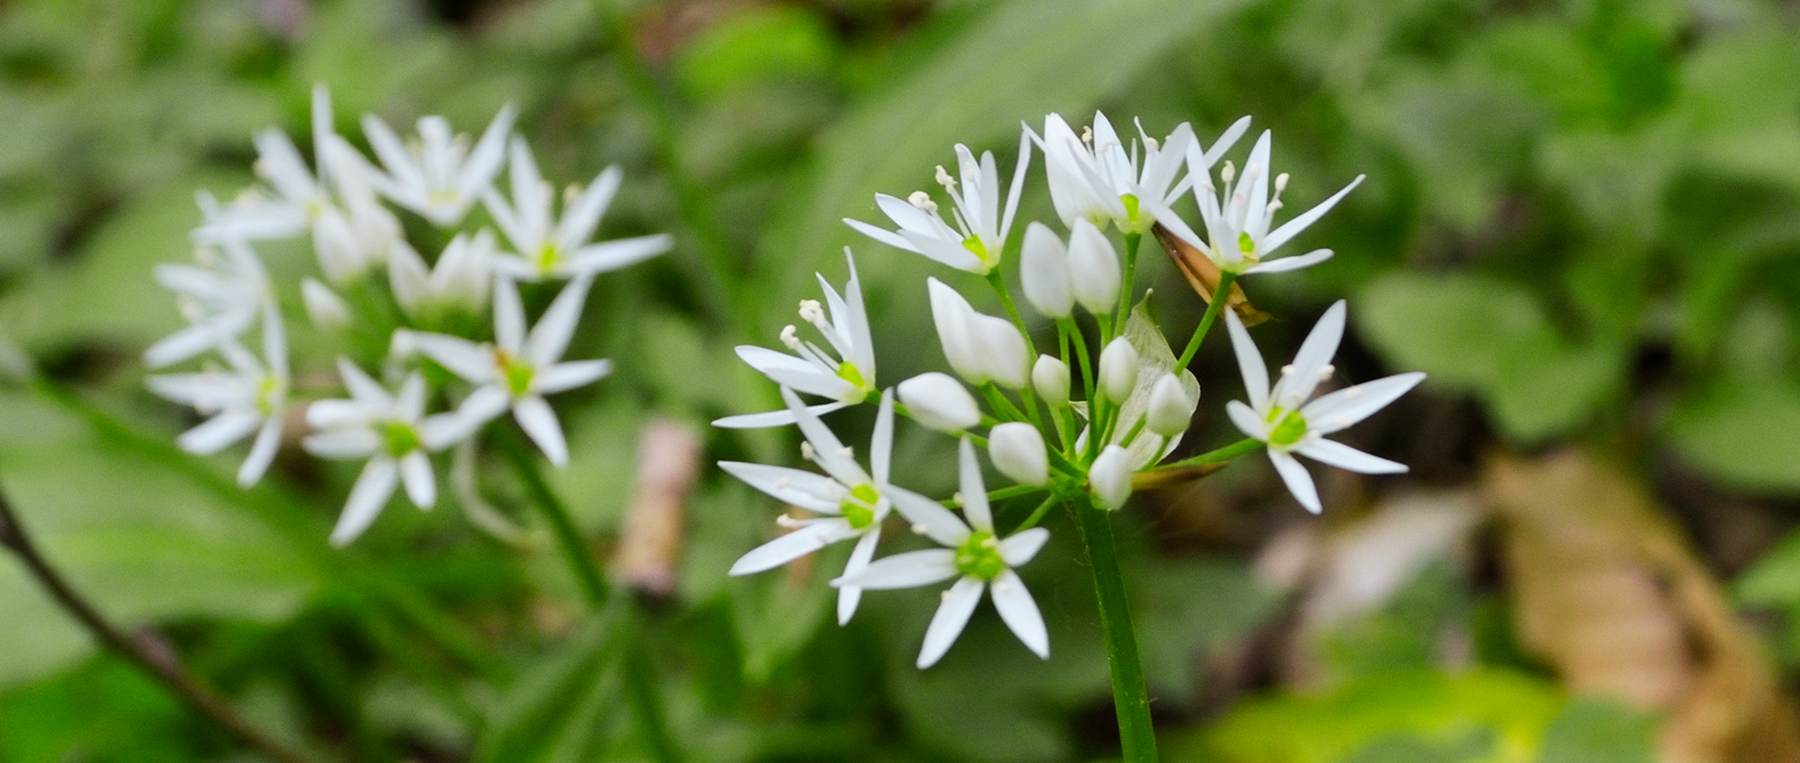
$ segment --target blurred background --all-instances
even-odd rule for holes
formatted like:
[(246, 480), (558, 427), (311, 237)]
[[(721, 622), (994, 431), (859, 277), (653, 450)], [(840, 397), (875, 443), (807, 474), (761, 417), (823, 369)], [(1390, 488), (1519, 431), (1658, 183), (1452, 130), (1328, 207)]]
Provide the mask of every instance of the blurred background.
[[(984, 608), (943, 664), (921, 673), (911, 666), (936, 593), (873, 594), (848, 628), (832, 624), (830, 579), (848, 548), (786, 571), (728, 580), (729, 562), (769, 536), (778, 506), (709, 467), (718, 458), (791, 462), (792, 432), (726, 435), (703, 426), (712, 417), (777, 407), (773, 386), (740, 366), (732, 344), (772, 344), (819, 272), (843, 282), (842, 245), (854, 245), (873, 314), (882, 386), (939, 366), (922, 277), (965, 278), (854, 235), (839, 218), (878, 219), (872, 194), (925, 190), (958, 141), (1013, 163), (1019, 128), (1054, 110), (1083, 125), (1096, 108), (1159, 137), (1186, 120), (1208, 141), (1241, 114), (1275, 133), (1276, 170), (1293, 173), (1288, 203), (1304, 209), (1364, 172), (1369, 179), (1297, 245), (1336, 249), (1328, 265), (1247, 282), (1251, 301), (1276, 317), (1256, 334), (1268, 357), (1286, 357), (1332, 300), (1351, 300), (1341, 379), (1423, 369), (1428, 383), (1345, 438), (1413, 469), (1400, 478), (1320, 470), (1326, 515), (1308, 516), (1255, 456), (1196, 484), (1144, 495), (1118, 518), (1165, 760), (1227, 763), (1800, 762), (1800, 356), (1800, 5), (1749, 0), (814, 0), (308, 2), (304, 0), (5, 0), (0, 18), (0, 481), (51, 558), (110, 615), (181, 660), (277, 736), (347, 761), (624, 761), (645, 759), (568, 577), (506, 472), (483, 473), (490, 509), (528, 528), (523, 538), (496, 539), (453, 502), (427, 514), (396, 505), (349, 551), (324, 544), (354, 471), (288, 454), (255, 490), (231, 483), (237, 450), (208, 460), (179, 453), (172, 438), (194, 420), (144, 390), (141, 350), (182, 323), (151, 268), (190, 257), (197, 189), (228, 198), (253, 181), (251, 133), (278, 125), (306, 146), (311, 85), (331, 87), (339, 132), (359, 142), (362, 112), (404, 123), (433, 112), (474, 133), (509, 101), (553, 183), (586, 182), (610, 163), (627, 173), (601, 236), (674, 232), (674, 253), (602, 278), (571, 356), (617, 358), (613, 378), (558, 400), (574, 463), (552, 477), (599, 553), (616, 562), (631, 505), (645, 503), (640, 445), (670, 425), (701, 438), (700, 477), (674, 500), (676, 540), (619, 570), (649, 596), (669, 720), (692, 761), (1093, 761), (1118, 753), (1091, 585), (1068, 517), (1026, 577), (1051, 623), (1053, 658), (1038, 662)], [(78, 629), (9, 558), (0, 560), (0, 761), (256, 761)], [(1220, 409), (1243, 392), (1223, 337), (1212, 338), (1194, 366), (1205, 390), (1189, 453), (1236, 440)], [(948, 495), (952, 452), (943, 436), (901, 427), (898, 483)], [(1168, 335), (1186, 336), (1205, 306), (1147, 241), (1143, 272)], [(299, 245), (264, 250), (281, 284), (314, 267)], [(1020, 220), (1052, 219), (1038, 161)]]

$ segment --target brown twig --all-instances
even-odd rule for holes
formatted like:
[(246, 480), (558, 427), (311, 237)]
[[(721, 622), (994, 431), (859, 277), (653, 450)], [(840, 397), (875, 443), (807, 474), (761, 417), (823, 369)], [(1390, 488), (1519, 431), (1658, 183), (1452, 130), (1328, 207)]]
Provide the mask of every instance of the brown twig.
[(56, 601), (107, 647), (131, 661), (183, 700), (192, 708), (242, 741), (281, 763), (317, 763), (312, 757), (284, 745), (259, 730), (215, 693), (185, 671), (171, 649), (150, 639), (136, 639), (119, 630), (88, 602), (44, 559), (23, 528), (4, 493), (0, 491), (0, 544), (13, 551)]

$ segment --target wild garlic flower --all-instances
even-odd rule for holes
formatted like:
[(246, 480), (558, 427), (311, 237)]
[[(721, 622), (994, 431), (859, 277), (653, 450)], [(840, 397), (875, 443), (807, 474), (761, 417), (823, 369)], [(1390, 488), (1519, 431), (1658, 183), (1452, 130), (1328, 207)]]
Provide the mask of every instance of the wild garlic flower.
[(1190, 123), (1181, 123), (1161, 142), (1153, 138), (1138, 124), (1139, 139), (1128, 150), (1104, 114), (1096, 111), (1092, 128), (1079, 138), (1059, 114), (1047, 115), (1042, 138), (1026, 128), (1027, 136), (1035, 140), (1044, 153), (1053, 205), (1066, 226), (1072, 227), (1079, 218), (1103, 225), (1109, 221), (1125, 232), (1146, 233), (1157, 221), (1175, 217), (1171, 207), (1191, 186), (1191, 177), (1178, 178), (1191, 153), (1215, 159), (1232, 146), (1249, 126), (1248, 116), (1232, 124), (1209, 149), (1203, 151)]
[(1269, 458), (1296, 499), (1312, 513), (1322, 511), (1316, 488), (1306, 469), (1293, 456), (1294, 452), (1339, 468), (1368, 474), (1405, 473), (1407, 466), (1359, 451), (1323, 436), (1346, 429), (1390, 404), (1425, 378), (1425, 373), (1405, 373), (1338, 390), (1307, 402), (1318, 385), (1335, 372), (1330, 364), (1344, 332), (1346, 307), (1341, 300), (1329, 308), (1304, 341), (1292, 364), (1282, 367), (1280, 377), (1271, 389), (1267, 369), (1252, 339), (1233, 311), (1225, 311), (1228, 328), (1250, 401), (1248, 405), (1235, 400), (1227, 404), (1227, 414), (1245, 435), (1267, 443)]
[(1271, 133), (1265, 130), (1253, 148), (1240, 178), (1228, 161), (1219, 173), (1223, 188), (1215, 188), (1210, 177), (1209, 160), (1196, 150), (1189, 150), (1189, 163), (1196, 180), (1195, 192), (1206, 234), (1204, 242), (1184, 225), (1169, 226), (1178, 235), (1196, 246), (1223, 271), (1241, 274), (1284, 272), (1320, 263), (1332, 257), (1331, 249), (1318, 249), (1302, 255), (1275, 259), (1269, 256), (1323, 216), (1366, 177), (1361, 175), (1328, 199), (1278, 227), (1272, 227), (1275, 214), (1284, 207), (1280, 197), (1289, 182), (1287, 173), (1271, 177)]
[[(256, 173), (274, 192), (273, 196), (254, 192), (227, 206), (219, 206), (206, 196), (201, 205), (209, 209), (208, 222), (195, 231), (195, 238), (204, 243), (220, 243), (227, 240), (247, 241), (290, 238), (303, 232), (316, 221), (321, 210), (331, 203), (323, 169), (316, 173), (309, 168), (290, 138), (278, 128), (270, 127), (256, 133), (253, 140), (258, 156), (254, 168)], [(312, 126), (316, 156), (323, 156), (325, 143), (334, 133), (332, 111), (328, 91), (320, 84), (312, 92)]]
[(242, 241), (227, 241), (219, 248), (200, 246), (195, 252), (200, 265), (163, 263), (155, 267), (154, 276), (159, 283), (176, 294), (183, 314), (190, 325), (155, 343), (143, 353), (145, 362), (151, 368), (165, 367), (191, 358), (241, 335), (254, 324), (272, 298), (268, 274), (253, 252)]
[[(824, 337), (832, 352), (799, 338), (794, 325), (783, 328), (781, 341), (795, 354), (791, 355), (753, 345), (740, 345), (735, 350), (742, 360), (780, 385), (803, 393), (830, 398), (834, 401), (806, 409), (815, 416), (860, 403), (877, 389), (875, 360), (868, 317), (853, 258), (846, 247), (845, 254), (850, 276), (842, 296), (821, 275), (817, 276), (829, 310), (829, 317), (816, 300), (802, 300), (798, 314)], [(725, 428), (758, 428), (792, 424), (795, 420), (791, 409), (733, 416), (714, 421), (712, 425)]]
[(389, 280), (395, 299), (406, 314), (413, 319), (429, 322), (449, 314), (480, 315), (485, 308), (492, 290), (495, 250), (492, 232), (484, 228), (472, 237), (465, 234), (456, 235), (437, 259), (435, 266), (428, 268), (422, 258), (406, 242), (396, 242), (389, 256)]
[(952, 199), (955, 229), (944, 221), (935, 202), (923, 191), (914, 192), (906, 201), (884, 194), (876, 194), (877, 205), (899, 229), (891, 231), (846, 217), (843, 222), (875, 240), (903, 250), (922, 254), (945, 265), (984, 276), (1000, 263), (1030, 161), (1030, 143), (1022, 136), (1019, 155), (1004, 207), (1000, 206), (998, 169), (992, 152), (984, 152), (978, 163), (967, 146), (956, 144), (961, 191), (957, 191), (958, 179), (939, 165), (935, 179)]
[[(800, 520), (783, 514), (776, 522), (793, 530), (752, 550), (736, 561), (729, 571), (734, 576), (753, 574), (780, 566), (832, 544), (857, 537), (858, 541), (843, 574), (849, 576), (861, 572), (872, 560), (885, 519), (896, 505), (934, 505), (929, 499), (889, 484), (893, 429), (893, 402), (890, 394), (883, 394), (869, 451), (870, 471), (864, 471), (840, 439), (801, 403), (793, 391), (783, 386), (782, 395), (804, 436), (803, 456), (823, 469), (824, 475), (786, 467), (726, 461), (719, 466), (750, 486), (800, 509), (824, 516)], [(841, 585), (837, 611), (840, 625), (849, 622), (861, 600), (861, 588)]]
[(333, 545), (344, 546), (362, 534), (390, 499), (397, 486), (403, 482), (408, 498), (421, 510), (434, 506), (438, 489), (428, 453), (444, 449), (466, 436), (470, 430), (455, 416), (448, 414), (425, 415), (427, 389), (423, 377), (416, 371), (405, 378), (398, 393), (393, 395), (346, 358), (339, 358), (339, 373), (352, 398), (316, 401), (307, 408), (307, 422), (317, 431), (304, 440), (304, 447), (314, 455), (330, 459), (369, 459), (355, 484), (330, 538)]
[(365, 134), (386, 171), (370, 178), (374, 186), (384, 196), (441, 226), (458, 225), (473, 203), (483, 195), (505, 163), (506, 144), (516, 112), (511, 105), (502, 108), (471, 150), (465, 136), (455, 134), (447, 119), (436, 115), (422, 118), (417, 122), (418, 140), (405, 144), (381, 118), (366, 114), (362, 121)]
[(419, 350), (458, 376), (478, 386), (460, 406), (457, 415), (473, 427), (490, 420), (510, 409), (521, 427), (555, 466), (567, 466), (567, 446), (559, 421), (543, 396), (591, 384), (611, 372), (609, 360), (560, 361), (571, 339), (593, 277), (582, 276), (566, 285), (527, 335), (523, 308), (516, 285), (507, 277), (498, 276), (494, 288), (495, 344), (480, 344), (461, 337), (423, 332), (415, 334)]
[(857, 573), (847, 573), (832, 583), (841, 589), (855, 587), (874, 590), (918, 587), (956, 578), (956, 582), (944, 594), (926, 634), (916, 665), (922, 670), (936, 663), (960, 635), (985, 591), (991, 588), (994, 605), (1004, 622), (1032, 652), (1045, 659), (1049, 654), (1048, 634), (1037, 605), (1014, 569), (1030, 561), (1049, 539), (1049, 531), (1035, 527), (1002, 539), (997, 538), (985, 487), (972, 443), (964, 438), (959, 442), (960, 494), (967, 523), (942, 506), (932, 501), (897, 501), (894, 507), (914, 525), (914, 529), (945, 548), (907, 552), (875, 561)]
[(674, 241), (668, 233), (597, 243), (588, 243), (622, 182), (622, 173), (616, 166), (607, 168), (585, 189), (574, 186), (567, 188), (561, 220), (553, 220), (554, 188), (544, 180), (526, 142), (515, 137), (511, 146), (510, 173), (512, 200), (510, 204), (490, 187), (481, 196), (495, 221), (514, 246), (517, 254), (501, 258), (496, 266), (515, 280), (533, 281), (548, 277), (571, 278), (618, 269), (669, 251)]
[(232, 339), (218, 345), (231, 370), (214, 369), (193, 373), (148, 376), (147, 383), (152, 392), (174, 402), (188, 405), (211, 418), (183, 433), (177, 441), (182, 450), (203, 455), (212, 454), (256, 431), (255, 440), (236, 477), (240, 485), (247, 487), (259, 481), (273, 459), (280, 441), (286, 416), (287, 396), (291, 383), (285, 334), (280, 317), (272, 304), (264, 304), (262, 357), (260, 361)]

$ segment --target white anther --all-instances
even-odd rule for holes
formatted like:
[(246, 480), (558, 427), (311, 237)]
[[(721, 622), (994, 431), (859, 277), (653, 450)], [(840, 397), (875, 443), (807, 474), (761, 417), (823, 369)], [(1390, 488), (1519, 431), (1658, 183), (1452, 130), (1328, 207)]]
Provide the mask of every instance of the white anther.
[(803, 458), (807, 460), (814, 460), (816, 455), (816, 451), (810, 442), (803, 441), (800, 448)]
[(1011, 585), (1007, 582), (1001, 581), (993, 583), (993, 589), (995, 593), (1006, 593), (1010, 591)]
[(1230, 161), (1226, 161), (1220, 171), (1220, 177), (1223, 182), (1228, 184), (1232, 182), (1236, 174), (1236, 170), (1234, 164)]
[(950, 590), (946, 590), (940, 593), (940, 601), (949, 601), (951, 594)]
[(1289, 174), (1284, 172), (1276, 176), (1275, 183), (1275, 189), (1277, 194), (1283, 192), (1287, 186), (1290, 178)]
[(780, 477), (773, 485), (778, 489), (787, 489), (791, 484), (791, 479), (787, 477)]
[(1319, 374), (1319, 379), (1322, 381), (1329, 379), (1335, 372), (1335, 368), (1332, 364), (1327, 364), (1320, 369)]
[(1345, 389), (1344, 396), (1344, 400), (1353, 400), (1358, 398), (1363, 394), (1360, 386)]
[(823, 321), (824, 316), (821, 305), (817, 300), (807, 299), (799, 302), (799, 314), (802, 319), (815, 325)]
[(922, 523), (914, 523), (910, 528), (912, 532), (918, 535), (925, 535), (928, 531), (928, 527)]
[(1084, 126), (1082, 131), (1081, 138), (1082, 142), (1091, 146), (1094, 134), (1091, 126)]
[(789, 324), (783, 328), (780, 334), (780, 339), (783, 344), (791, 349), (798, 349), (799, 343), (797, 336), (797, 331), (795, 325)]
[(778, 526), (785, 528), (792, 528), (800, 526), (800, 520), (788, 515), (784, 514), (778, 516), (775, 521)]
[(1353, 422), (1346, 416), (1341, 415), (1334, 417), (1333, 422), (1340, 428), (1345, 428), (1351, 426)]
[(952, 501), (962, 506), (965, 503), (963, 495), (960, 491), (954, 493), (952, 497)]
[(1270, 202), (1267, 207), (1267, 213), (1270, 217), (1272, 219), (1275, 212), (1276, 212), (1284, 207), (1284, 203), (1278, 200)]
[(1284, 376), (1291, 375), (1296, 369), (1294, 365), (1290, 364), (1282, 366), (1280, 373)]
[(935, 179), (938, 183), (943, 186), (949, 191), (953, 191), (957, 181), (941, 164), (936, 167)]
[(845, 458), (849, 458), (853, 456), (853, 448), (849, 446), (844, 446), (837, 451), (839, 455)]
[(1157, 140), (1146, 136), (1143, 140), (1149, 151), (1155, 151), (1159, 149), (1159, 144)]
[(922, 191), (915, 191), (908, 198), (909, 203), (921, 210), (926, 212), (935, 214), (938, 208), (935, 202), (930, 199), (929, 195)]

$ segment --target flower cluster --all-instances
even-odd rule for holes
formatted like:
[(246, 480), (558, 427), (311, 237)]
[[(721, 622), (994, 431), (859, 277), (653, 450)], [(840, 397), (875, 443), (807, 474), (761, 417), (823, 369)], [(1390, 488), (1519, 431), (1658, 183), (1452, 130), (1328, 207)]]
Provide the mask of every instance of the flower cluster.
[[(301, 447), (321, 458), (366, 460), (330, 539), (344, 545), (363, 532), (400, 487), (419, 508), (431, 508), (438, 492), (431, 456), (452, 447), (469, 447), (481, 426), (509, 411), (532, 441), (559, 467), (568, 459), (562, 428), (544, 396), (592, 383), (610, 372), (608, 360), (562, 361), (596, 275), (660, 254), (673, 244), (667, 234), (594, 242), (597, 225), (621, 185), (621, 172), (610, 167), (585, 187), (569, 187), (558, 218), (553, 188), (542, 176), (525, 141), (513, 135), (514, 110), (505, 107), (473, 144), (437, 115), (418, 120), (416, 138), (402, 139), (378, 116), (361, 118), (373, 161), (336, 132), (329, 97), (322, 86), (313, 93), (313, 161), (310, 165), (287, 135), (274, 127), (255, 135), (260, 183), (226, 204), (202, 193), (203, 223), (193, 231), (198, 263), (159, 265), (155, 278), (175, 294), (188, 326), (148, 348), (144, 360), (156, 369), (208, 356), (204, 370), (150, 376), (150, 390), (210, 417), (178, 439), (183, 449), (205, 455), (256, 434), (237, 478), (246, 487), (260, 480), (285, 440), (284, 430), (306, 428)], [(336, 383), (346, 398), (297, 400), (282, 308), (298, 305), (335, 351)], [(274, 284), (257, 248), (283, 239), (308, 239), (318, 267), (295, 284)], [(529, 331), (519, 282), (567, 281)], [(509, 195), (494, 188), (501, 172), (509, 173)], [(259, 353), (244, 345), (260, 324)]]
[[(929, 278), (925, 290), (949, 373), (927, 372), (881, 390), (854, 261), (842, 295), (819, 276), (829, 314), (814, 300), (802, 302), (799, 315), (824, 337), (824, 345), (804, 340), (793, 325), (780, 332), (789, 353), (753, 346), (739, 347), (739, 357), (780, 385), (786, 410), (719, 419), (725, 428), (798, 424), (805, 438), (801, 453), (825, 472), (726, 461), (727, 472), (808, 515), (779, 517), (788, 532), (743, 556), (731, 570), (734, 576), (768, 570), (837, 542), (857, 539), (848, 567), (838, 579), (840, 623), (850, 620), (864, 590), (923, 586), (954, 579), (928, 629), (917, 664), (927, 668), (947, 652), (987, 589), (1001, 618), (1033, 653), (1048, 656), (1048, 639), (1039, 611), (1014, 569), (1032, 560), (1049, 536), (1037, 523), (1057, 503), (1085, 511), (1120, 509), (1136, 488), (1205, 473), (1202, 467), (1257, 448), (1265, 451), (1299, 503), (1313, 512), (1321, 510), (1313, 481), (1294, 453), (1355, 472), (1393, 473), (1406, 467), (1324, 438), (1373, 414), (1416, 385), (1423, 374), (1404, 374), (1311, 397), (1335, 375), (1331, 362), (1344, 328), (1344, 303), (1333, 305), (1274, 384), (1238, 313), (1255, 314), (1231, 291), (1240, 276), (1294, 270), (1330, 259), (1328, 248), (1285, 258), (1278, 251), (1324, 215), (1361, 181), (1361, 177), (1304, 213), (1277, 224), (1289, 175), (1272, 172), (1270, 133), (1258, 136), (1241, 170), (1223, 158), (1249, 128), (1249, 117), (1236, 121), (1208, 146), (1184, 123), (1159, 141), (1138, 126), (1136, 139), (1123, 140), (1103, 114), (1079, 135), (1058, 115), (1047, 116), (1041, 135), (1027, 126), (1003, 205), (996, 158), (956, 145), (957, 173), (937, 167), (936, 178), (950, 201), (942, 206), (926, 192), (875, 198), (893, 228), (847, 219), (849, 226), (879, 242), (984, 278), (1006, 315), (984, 314), (951, 281)], [(1210, 453), (1166, 464), (1189, 428), (1201, 391), (1187, 365), (1208, 328), (1222, 311), (1242, 371), (1249, 403), (1231, 401), (1226, 412), (1248, 439)], [(1170, 345), (1133, 289), (1139, 243), (1153, 231), (1211, 306), (1184, 351)], [(889, 464), (895, 412), (959, 440), (960, 492), (941, 503), (890, 483)], [(1065, 234), (1042, 222), (1028, 222), (1017, 246), (1017, 282), (1027, 304), (1044, 318), (1042, 339), (1055, 342), (1040, 353), (1003, 273), (1020, 196), (1034, 152), (1044, 159), (1049, 195)], [(880, 401), (867, 472), (818, 416), (873, 399)], [(942, 547), (874, 558), (884, 527), (893, 516)], [(1042, 496), (1037, 510), (1000, 533), (992, 501), (1023, 495)], [(1015, 486), (987, 492), (976, 448)], [(1198, 214), (1193, 225), (1177, 210), (1191, 193)], [(808, 406), (801, 393), (828, 399)]]

